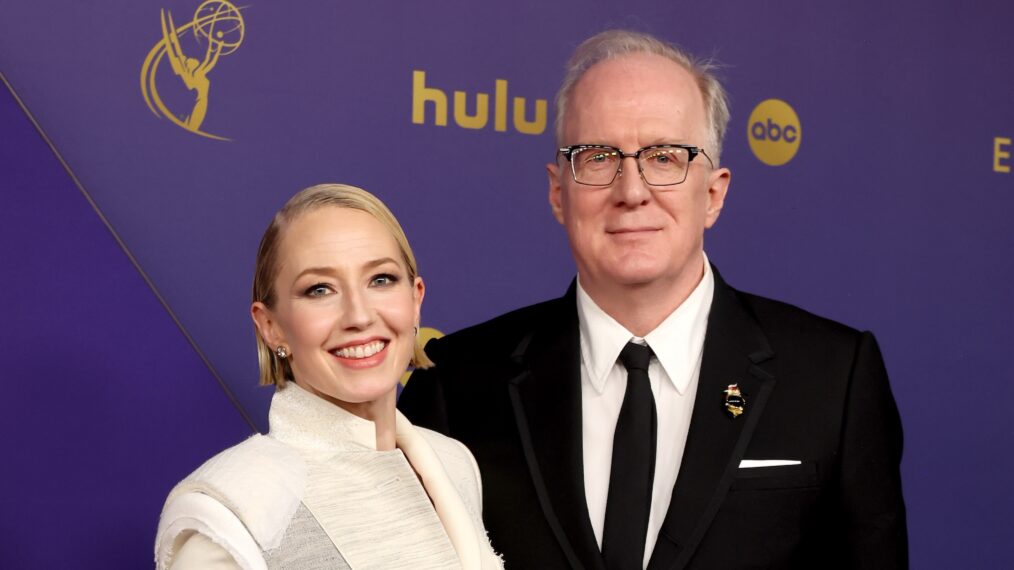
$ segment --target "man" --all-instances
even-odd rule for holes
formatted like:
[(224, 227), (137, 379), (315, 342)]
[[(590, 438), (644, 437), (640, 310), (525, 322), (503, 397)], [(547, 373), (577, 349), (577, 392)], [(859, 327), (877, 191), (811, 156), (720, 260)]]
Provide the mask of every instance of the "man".
[(585, 41), (576, 51), (557, 99), (557, 161), (548, 165), (550, 206), (568, 236), (579, 276), (563, 298), (527, 307), (427, 344), (436, 368), (414, 372), (398, 405), (411, 420), (462, 440), (476, 455), (484, 485), (484, 517), (494, 546), (514, 568), (680, 568), (833, 567), (890, 568), (907, 566), (905, 514), (900, 485), (901, 425), (874, 337), (781, 303), (739, 292), (726, 285), (703, 252), (703, 234), (720, 216), (731, 173), (719, 165), (721, 143), (728, 117), (723, 89), (706, 66), (652, 36), (612, 30)]

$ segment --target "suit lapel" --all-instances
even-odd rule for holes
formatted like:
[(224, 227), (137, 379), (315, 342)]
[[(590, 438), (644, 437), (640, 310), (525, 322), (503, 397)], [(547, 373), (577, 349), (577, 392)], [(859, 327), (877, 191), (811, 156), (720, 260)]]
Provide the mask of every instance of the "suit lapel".
[[(726, 495), (775, 381), (772, 373), (764, 368), (774, 355), (757, 323), (747, 312), (733, 290), (728, 287), (714, 268), (715, 290), (709, 317), (698, 388), (682, 463), (668, 511), (663, 523), (649, 565), (650, 569), (682, 568), (687, 564)], [(734, 420), (723, 407), (724, 391), (729, 384), (738, 384), (746, 400), (745, 413)]]
[(588, 515), (584, 488), (581, 411), (580, 347), (574, 283), (566, 295), (553, 304), (553, 309), (539, 325), (543, 328), (529, 334), (516, 349), (514, 357), (523, 367), (522, 372), (512, 379), (509, 388), (514, 413), (529, 470), (542, 508), (557, 540), (573, 567), (604, 568)]

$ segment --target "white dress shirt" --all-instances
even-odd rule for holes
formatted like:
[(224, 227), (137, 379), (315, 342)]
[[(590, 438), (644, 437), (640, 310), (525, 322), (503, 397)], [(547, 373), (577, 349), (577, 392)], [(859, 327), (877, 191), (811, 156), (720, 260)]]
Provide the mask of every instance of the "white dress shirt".
[(627, 371), (618, 360), (621, 350), (630, 341), (648, 345), (654, 353), (648, 372), (657, 412), (657, 446), (651, 506), (644, 558), (646, 567), (670, 502), (683, 455), (696, 393), (708, 316), (714, 291), (714, 278), (705, 255), (703, 278), (687, 299), (656, 328), (643, 338), (636, 337), (601, 309), (582, 288), (578, 279), (577, 294), (581, 350), (583, 458), (586, 499), (590, 518), (597, 542), (601, 550), (610, 473), (614, 432), (626, 388)]

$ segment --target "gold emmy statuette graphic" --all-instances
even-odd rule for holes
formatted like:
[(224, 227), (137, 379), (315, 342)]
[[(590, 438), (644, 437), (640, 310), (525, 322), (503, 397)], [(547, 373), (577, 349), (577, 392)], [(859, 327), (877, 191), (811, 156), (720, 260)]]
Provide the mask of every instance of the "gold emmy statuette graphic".
[[(239, 9), (227, 0), (205, 0), (197, 8), (191, 21), (177, 28), (169, 10), (161, 10), (162, 38), (149, 52), (144, 61), (141, 72), (141, 92), (148, 107), (157, 117), (165, 117), (178, 126), (194, 134), (218, 140), (230, 140), (207, 132), (200, 129), (208, 110), (210, 83), (208, 75), (215, 67), (221, 57), (235, 52), (243, 41), (245, 33), (245, 25)], [(174, 113), (164, 101), (157, 90), (156, 81), (164, 58), (168, 59), (172, 71), (196, 97), (193, 107)], [(202, 60), (185, 54), (180, 38), (188, 32), (192, 34), (194, 40), (204, 51)]]
[[(422, 327), (417, 334), (417, 343), (421, 346), (425, 346), (430, 340), (444, 337), (444, 333), (437, 329), (429, 327)], [(409, 379), (412, 373), (412, 370), (407, 370), (402, 376), (400, 380), (401, 385), (405, 386)]]

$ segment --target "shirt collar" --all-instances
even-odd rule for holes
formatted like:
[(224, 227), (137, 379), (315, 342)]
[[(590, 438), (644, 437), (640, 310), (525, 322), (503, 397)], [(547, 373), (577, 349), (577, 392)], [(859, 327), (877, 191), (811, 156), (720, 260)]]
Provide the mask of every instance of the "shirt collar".
[(276, 389), (269, 412), (270, 436), (305, 451), (327, 453), (350, 449), (367, 450), (376, 450), (376, 427), (374, 422), (357, 416), (326, 400), (307, 391), (290, 381), (284, 387)]
[(602, 393), (608, 376), (626, 343), (632, 340), (645, 342), (653, 351), (666, 375), (680, 394), (685, 394), (701, 355), (714, 288), (714, 276), (705, 253), (704, 258), (704, 276), (685, 301), (642, 339), (635, 336), (599, 307), (583, 289), (579, 279), (577, 285), (577, 302), (582, 360), (592, 385), (598, 393)]

